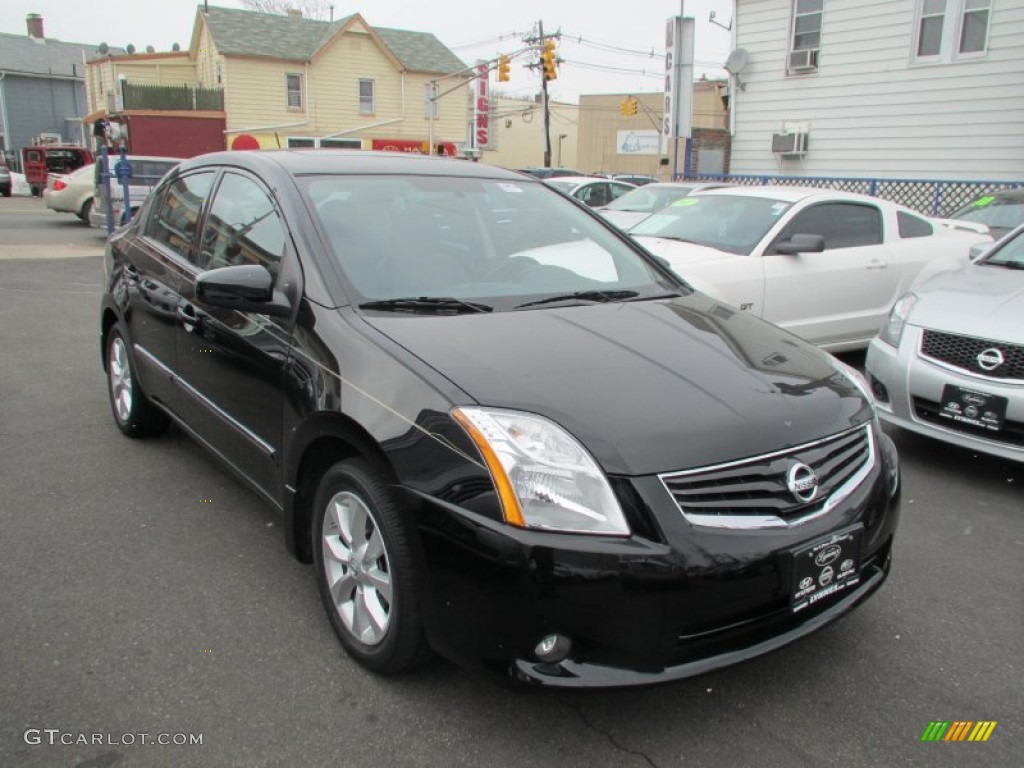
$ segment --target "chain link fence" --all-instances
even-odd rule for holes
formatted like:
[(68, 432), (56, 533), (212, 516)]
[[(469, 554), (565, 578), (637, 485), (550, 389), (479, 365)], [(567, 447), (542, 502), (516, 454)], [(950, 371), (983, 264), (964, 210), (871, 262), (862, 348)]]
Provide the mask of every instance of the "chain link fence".
[(913, 180), (901, 179), (821, 177), (725, 174), (704, 174), (691, 176), (690, 181), (720, 181), (742, 185), (770, 185), (821, 188), (874, 196), (900, 204), (929, 216), (946, 217), (975, 198), (998, 190), (1024, 187), (1024, 182), (994, 181)]

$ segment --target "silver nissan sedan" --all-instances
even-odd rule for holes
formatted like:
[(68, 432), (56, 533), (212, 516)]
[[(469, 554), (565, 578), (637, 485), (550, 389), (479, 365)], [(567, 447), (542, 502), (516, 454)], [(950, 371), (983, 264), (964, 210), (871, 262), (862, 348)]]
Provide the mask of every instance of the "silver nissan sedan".
[(896, 302), (885, 326), (869, 346), (866, 369), (879, 416), (885, 422), (980, 452), (1024, 462), (1024, 226), (1019, 227), (966, 267), (936, 275), (915, 286)]

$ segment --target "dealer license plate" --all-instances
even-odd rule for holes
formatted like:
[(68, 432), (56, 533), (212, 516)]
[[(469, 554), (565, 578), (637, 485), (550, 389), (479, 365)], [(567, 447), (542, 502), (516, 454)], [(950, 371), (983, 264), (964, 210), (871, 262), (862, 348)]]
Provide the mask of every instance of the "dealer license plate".
[(963, 424), (986, 429), (995, 432), (1002, 428), (1009, 399), (952, 385), (946, 385), (943, 390), (942, 405), (939, 416)]
[(830, 600), (848, 591), (860, 582), (859, 562), (862, 527), (857, 526), (828, 536), (793, 551), (793, 577), (791, 595), (792, 612), (796, 613), (825, 600)]

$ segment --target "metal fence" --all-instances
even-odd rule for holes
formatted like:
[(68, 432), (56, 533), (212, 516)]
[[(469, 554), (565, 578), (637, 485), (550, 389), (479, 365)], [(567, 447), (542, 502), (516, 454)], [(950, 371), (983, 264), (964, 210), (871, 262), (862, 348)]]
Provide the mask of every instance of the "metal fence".
[(1002, 181), (971, 181), (865, 178), (819, 177), (728, 174), (696, 174), (688, 178), (694, 181), (720, 181), (743, 185), (772, 185), (823, 188), (864, 194), (874, 196), (900, 204), (930, 216), (946, 217), (976, 197), (997, 190), (1024, 187), (1024, 182)]
[(172, 86), (137, 84), (124, 82), (122, 92), (125, 109), (135, 109), (197, 111), (223, 111), (223, 89), (196, 87), (186, 85)]

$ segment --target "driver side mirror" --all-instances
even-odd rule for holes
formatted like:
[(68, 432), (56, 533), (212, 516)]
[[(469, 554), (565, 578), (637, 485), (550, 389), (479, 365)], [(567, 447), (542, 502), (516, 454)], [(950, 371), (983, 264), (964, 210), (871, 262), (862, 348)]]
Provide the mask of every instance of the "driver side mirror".
[(237, 265), (218, 268), (200, 274), (196, 281), (196, 299), (212, 306), (243, 311), (256, 312), (274, 316), (287, 316), (291, 314), (292, 306), (282, 292), (273, 290), (273, 276), (263, 265)]
[(816, 252), (821, 252), (825, 250), (825, 241), (823, 237), (819, 235), (803, 234), (794, 234), (788, 240), (784, 240), (776, 243), (773, 249), (774, 253), (786, 255), (796, 255), (801, 253)]

